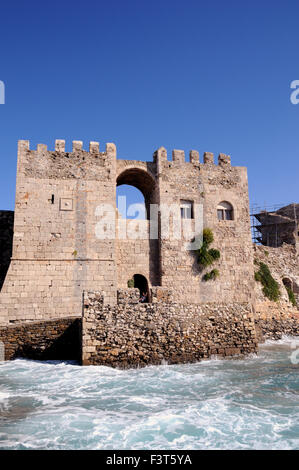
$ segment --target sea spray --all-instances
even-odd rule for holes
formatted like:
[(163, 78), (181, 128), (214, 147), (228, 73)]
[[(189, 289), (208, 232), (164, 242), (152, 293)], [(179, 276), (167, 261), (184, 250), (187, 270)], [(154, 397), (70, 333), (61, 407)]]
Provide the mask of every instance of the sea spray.
[(99, 366), (82, 367), (74, 363), (64, 362), (40, 362), (20, 359), (0, 364), (0, 409), (2, 413), (0, 428), (0, 449), (262, 449), (295, 449), (299, 448), (298, 366), (290, 362), (291, 345), (295, 338), (284, 338), (277, 342), (267, 342), (260, 346), (259, 354), (243, 359), (212, 359), (193, 364), (151, 366), (140, 369), (122, 370)]

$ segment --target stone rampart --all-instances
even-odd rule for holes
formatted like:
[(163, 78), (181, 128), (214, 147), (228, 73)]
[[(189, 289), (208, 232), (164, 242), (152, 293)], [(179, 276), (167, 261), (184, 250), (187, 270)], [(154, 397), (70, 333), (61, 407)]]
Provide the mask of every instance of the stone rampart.
[(250, 353), (257, 351), (257, 344), (253, 316), (250, 305), (246, 303), (190, 305), (157, 301), (157, 293), (153, 296), (155, 303), (135, 303), (135, 289), (128, 289), (128, 302), (124, 303), (124, 288), (121, 292), (121, 302), (116, 305), (106, 305), (102, 294), (98, 292), (85, 293), (83, 303), (82, 346), (82, 365), (104, 365), (123, 368), (149, 365), (150, 364), (194, 362), (213, 355), (230, 356)]
[(260, 309), (255, 315), (256, 334), (259, 342), (262, 342), (267, 339), (277, 340), (282, 338), (282, 336), (299, 336), (299, 312), (291, 308), (283, 307), (281, 304), (276, 306), (269, 302), (267, 306), (264, 309)]

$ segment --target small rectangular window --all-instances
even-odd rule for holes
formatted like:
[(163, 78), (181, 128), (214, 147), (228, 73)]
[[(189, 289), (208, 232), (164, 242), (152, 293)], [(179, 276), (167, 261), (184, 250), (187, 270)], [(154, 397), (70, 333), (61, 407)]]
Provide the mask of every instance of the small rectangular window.
[(181, 218), (184, 219), (192, 219), (194, 218), (193, 209), (193, 202), (191, 201), (181, 200), (180, 204)]

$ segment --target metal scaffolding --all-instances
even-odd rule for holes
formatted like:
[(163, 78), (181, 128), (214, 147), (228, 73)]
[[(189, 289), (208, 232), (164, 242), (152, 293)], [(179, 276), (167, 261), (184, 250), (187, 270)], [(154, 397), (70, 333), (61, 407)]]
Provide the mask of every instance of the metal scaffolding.
[[(287, 204), (277, 204), (269, 206), (268, 205), (260, 206), (256, 204), (252, 205), (250, 209), (251, 227), (252, 239), (255, 244), (276, 247), (281, 246), (282, 242), (282, 232), (294, 234), (298, 237), (298, 218), (299, 204), (293, 203)], [(285, 239), (284, 242), (288, 243)]]

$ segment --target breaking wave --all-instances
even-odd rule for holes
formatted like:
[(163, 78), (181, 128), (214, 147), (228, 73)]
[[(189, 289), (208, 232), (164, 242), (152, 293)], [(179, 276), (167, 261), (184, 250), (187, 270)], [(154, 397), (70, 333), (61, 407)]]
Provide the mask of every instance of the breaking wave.
[(269, 341), (261, 346), (258, 354), (242, 359), (213, 359), (194, 364), (152, 366), (140, 369), (121, 370), (100, 366), (81, 367), (74, 363), (53, 361), (42, 362), (19, 359), (0, 364), (0, 449), (299, 449), (299, 424), (298, 398), (299, 392), (298, 365), (291, 363), (290, 356), (295, 346), (299, 347), (299, 339), (285, 337), (279, 341)]

